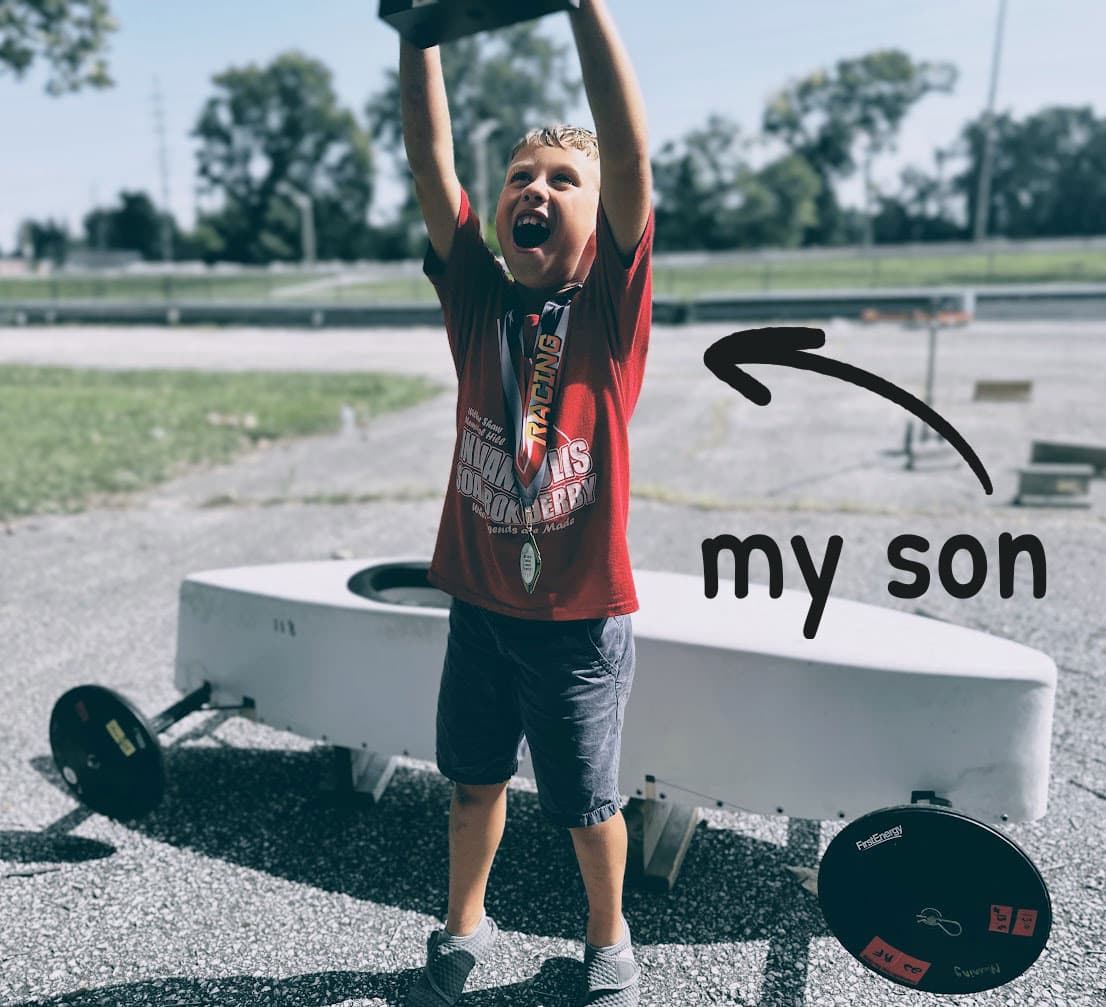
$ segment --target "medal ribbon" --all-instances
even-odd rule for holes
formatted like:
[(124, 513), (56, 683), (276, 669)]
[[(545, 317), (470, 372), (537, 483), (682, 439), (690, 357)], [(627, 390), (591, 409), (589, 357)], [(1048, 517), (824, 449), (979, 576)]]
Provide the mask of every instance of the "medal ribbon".
[(538, 323), (533, 359), (528, 379), (524, 376), (525, 395), (523, 395), (512, 358), (526, 360), (522, 334), (523, 314), (516, 308), (508, 309), (500, 323), (499, 342), (502, 381), (507, 418), (515, 434), (514, 474), (522, 508), (531, 508), (540, 491), (550, 482), (548, 445), (554, 434), (554, 410), (566, 345), (569, 314), (568, 302), (580, 288), (576, 287), (556, 300), (547, 301)]

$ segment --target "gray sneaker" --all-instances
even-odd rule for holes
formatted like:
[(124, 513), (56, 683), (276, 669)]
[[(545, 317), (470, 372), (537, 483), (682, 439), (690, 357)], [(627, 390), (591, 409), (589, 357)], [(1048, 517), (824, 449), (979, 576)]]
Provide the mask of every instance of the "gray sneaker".
[(474, 933), (462, 938), (452, 936), (443, 928), (432, 932), (427, 939), (428, 954), (426, 965), (413, 984), (406, 1000), (406, 1007), (452, 1007), (460, 997), (469, 974), (474, 966), (488, 957), (498, 937), (498, 926), (486, 913)]
[(619, 943), (609, 948), (598, 949), (586, 941), (584, 955), (585, 991), (580, 1007), (640, 1007), (640, 971), (633, 954), (629, 927), (623, 918), (625, 930), (623, 938)]

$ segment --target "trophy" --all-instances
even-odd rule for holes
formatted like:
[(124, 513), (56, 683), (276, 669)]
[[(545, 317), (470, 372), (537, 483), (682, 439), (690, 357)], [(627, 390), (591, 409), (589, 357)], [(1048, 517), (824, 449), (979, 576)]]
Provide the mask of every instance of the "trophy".
[(578, 8), (581, 0), (381, 0), (379, 17), (399, 32), (401, 36), (418, 48), (426, 48), (483, 31), (501, 28), (520, 22), (537, 18), (553, 12)]

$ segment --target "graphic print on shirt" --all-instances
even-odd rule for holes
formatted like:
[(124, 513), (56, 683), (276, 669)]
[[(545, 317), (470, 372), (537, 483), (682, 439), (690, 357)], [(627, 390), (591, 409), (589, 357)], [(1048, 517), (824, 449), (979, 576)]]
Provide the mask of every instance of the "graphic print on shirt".
[[(486, 523), (489, 534), (518, 534), (525, 528), (526, 519), (516, 487), (513, 455), (507, 448), (507, 436), (504, 427), (468, 406), (461, 435), (455, 478), (456, 491), (471, 500), (473, 512)], [(536, 530), (546, 533), (565, 529), (575, 522), (575, 512), (596, 502), (596, 479), (590, 447), (585, 438), (572, 438), (558, 428), (550, 426), (556, 442), (548, 444), (545, 461), (548, 477), (529, 508), (530, 516)]]
[[(573, 437), (557, 425), (557, 402), (564, 366), (571, 301), (580, 288), (578, 284), (546, 303), (541, 316), (525, 316), (516, 308), (508, 309), (498, 323), (498, 346), (506, 428), (469, 406), (461, 432), (455, 481), (457, 491), (472, 501), (473, 512), (487, 523), (488, 534), (517, 534), (530, 523), (544, 533), (564, 529), (575, 523), (574, 512), (596, 500), (596, 478), (590, 446), (586, 439)], [(531, 365), (525, 368), (524, 319), (535, 331)]]

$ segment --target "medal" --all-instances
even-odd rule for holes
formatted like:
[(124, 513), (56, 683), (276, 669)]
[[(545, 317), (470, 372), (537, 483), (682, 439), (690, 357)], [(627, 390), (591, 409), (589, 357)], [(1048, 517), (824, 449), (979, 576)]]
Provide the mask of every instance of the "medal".
[(520, 574), (527, 593), (533, 593), (537, 581), (541, 571), (541, 558), (532, 529), (528, 528), (522, 547), (520, 555)]

